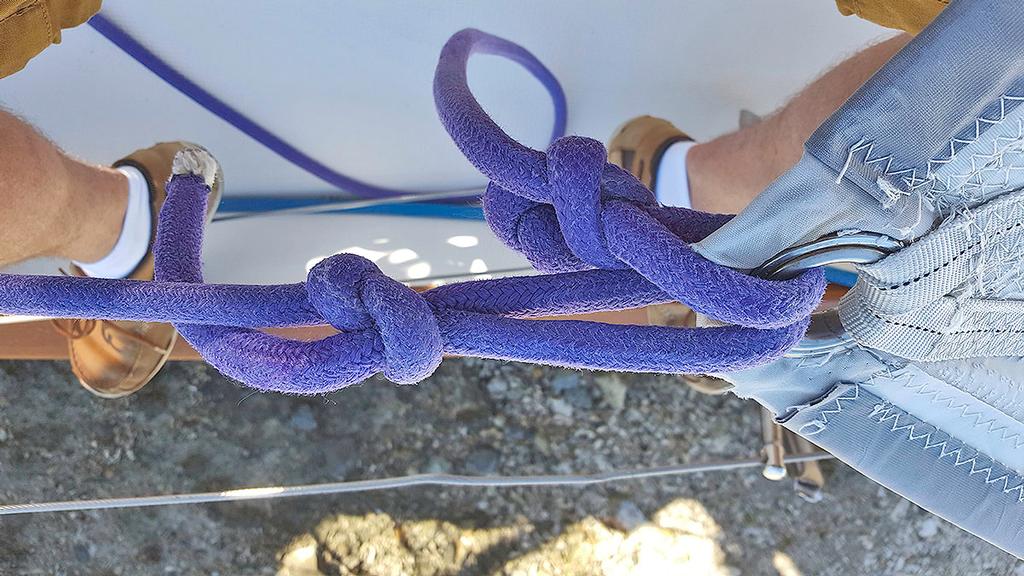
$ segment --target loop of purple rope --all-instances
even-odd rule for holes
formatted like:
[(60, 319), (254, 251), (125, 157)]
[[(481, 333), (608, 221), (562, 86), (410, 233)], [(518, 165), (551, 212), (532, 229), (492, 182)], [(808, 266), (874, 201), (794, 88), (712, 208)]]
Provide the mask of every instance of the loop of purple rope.
[[(443, 354), (471, 355), (497, 359), (527, 361), (567, 367), (643, 372), (696, 373), (740, 370), (773, 360), (800, 341), (807, 322), (770, 330), (728, 327), (693, 330), (646, 326), (619, 326), (576, 320), (524, 320), (535, 317), (632, 308), (671, 301), (672, 297), (631, 270), (590, 270), (533, 277), (514, 277), (446, 285), (419, 294), (386, 277), (373, 263), (354, 255), (337, 255), (315, 266), (306, 283), (263, 286), (202, 284), (201, 253), (207, 187), (199, 175), (177, 175), (167, 185), (168, 197), (161, 212), (155, 249), (157, 277), (153, 282), (0, 274), (0, 313), (175, 323), (179, 331), (216, 369), (258, 390), (314, 395), (342, 388), (380, 373), (397, 382), (415, 382), (431, 374)], [(257, 327), (307, 325), (329, 323), (344, 332), (313, 342), (295, 341), (260, 332)]]
[[(293, 341), (245, 327), (251, 324), (243, 319), (251, 313), (249, 308), (235, 308), (232, 315), (242, 326), (219, 326), (211, 324), (174, 323), (179, 331), (208, 361), (224, 373), (259, 389), (304, 394), (320, 393), (359, 382), (379, 372), (397, 383), (414, 383), (430, 375), (442, 359), (442, 341), (432, 309), (415, 291), (383, 275), (373, 263), (358, 256), (341, 254), (322, 261), (311, 270), (300, 294), (288, 294), (293, 299), (263, 300), (257, 314), (281, 308), (310, 310), (319, 323), (328, 323), (343, 332), (314, 342)], [(155, 250), (156, 282), (202, 284), (201, 253), (206, 198), (210, 190), (198, 175), (177, 175), (167, 185), (168, 196), (161, 211)]]
[[(499, 239), (525, 255), (536, 268), (546, 271), (631, 268), (667, 293), (697, 311), (728, 323), (755, 328), (774, 328), (788, 326), (806, 319), (819, 304), (826, 284), (822, 271), (812, 271), (792, 280), (779, 282), (752, 277), (712, 263), (692, 250), (687, 243), (699, 239), (725, 222), (728, 217), (683, 209), (660, 209), (652, 193), (627, 171), (606, 162), (606, 148), (596, 140), (573, 136), (559, 138), (543, 153), (524, 146), (512, 139), (490, 118), (475, 99), (467, 84), (466, 65), (472, 53), (513, 54), (521, 48), (501, 39), (470, 28), (455, 34), (444, 47), (435, 75), (434, 94), (440, 118), (461, 152), (491, 180), (484, 197), (485, 215)], [(689, 227), (694, 232), (682, 238), (662, 222), (663, 217), (672, 221), (674, 227)]]
[[(168, 196), (160, 214), (155, 252), (156, 276), (154, 282), (0, 275), (0, 313), (169, 322), (216, 368), (256, 389), (310, 395), (338, 389), (380, 373), (400, 384), (424, 379), (448, 353), (571, 367), (644, 372), (691, 373), (724, 372), (752, 367), (778, 358), (801, 339), (808, 323), (808, 301), (819, 297), (824, 285), (820, 274), (807, 274), (796, 280), (777, 283), (758, 282), (702, 259), (687, 246), (720, 226), (729, 217), (659, 207), (636, 178), (604, 161), (604, 147), (592, 140), (571, 137), (554, 142), (546, 155), (515, 143), (487, 118), (465, 86), (465, 56), (452, 48), (481, 49), (529, 63), (537, 61), (522, 48), (475, 31), (457, 34), (443, 52), (437, 78), (439, 112), (458, 145), (493, 179), (485, 198), (492, 225), (501, 238), (555, 273), (534, 277), (506, 278), (447, 285), (419, 294), (386, 276), (371, 262), (355, 255), (336, 255), (313, 267), (305, 283), (268, 286), (209, 285), (202, 282), (201, 257), (207, 187), (200, 175), (175, 175), (167, 185)], [(535, 317), (633, 308), (681, 299), (695, 302), (721, 319), (766, 320), (758, 327), (728, 326), (695, 330), (652, 326), (621, 326), (574, 320), (524, 320)], [(314, 342), (294, 341), (261, 332), (254, 328), (328, 323), (342, 332)]]
[[(331, 168), (304, 153), (240, 111), (197, 84), (141, 43), (127, 31), (106, 17), (102, 12), (89, 19), (88, 24), (132, 58), (196, 103), (294, 165), (329, 184), (357, 196), (367, 198), (382, 198), (414, 193), (413, 191), (386, 188), (361, 181)], [(551, 141), (565, 134), (567, 110), (565, 95), (557, 80), (545, 66), (527, 53), (519, 62), (548, 90), (554, 109), (554, 118)]]
[[(281, 287), (214, 286), (202, 284), (200, 255), (207, 188), (199, 176), (179, 175), (167, 185), (168, 197), (160, 215), (156, 251), (157, 281), (135, 283), (141, 288), (181, 291), (188, 288), (198, 307), (232, 309), (218, 317), (230, 319), (230, 326), (176, 321), (180, 333), (212, 364), (226, 374), (259, 389), (306, 394), (335, 390), (379, 373), (398, 383), (418, 382), (434, 370), (445, 353), (537, 362), (569, 367), (652, 372), (704, 372), (747, 368), (772, 360), (799, 341), (807, 323), (766, 331), (732, 326), (695, 331), (661, 327), (619, 326), (568, 320), (536, 321), (522, 318), (629, 308), (668, 301), (672, 298), (631, 270), (591, 270), (534, 277), (516, 277), (445, 285), (419, 294), (384, 275), (373, 263), (357, 255), (338, 254), (314, 266), (304, 284)], [(292, 318), (312, 316), (343, 332), (314, 342), (293, 341), (249, 328), (279, 311)], [(260, 304), (254, 307), (230, 295), (235, 290), (244, 290)], [(163, 310), (165, 317), (193, 307), (181, 302), (179, 311)]]

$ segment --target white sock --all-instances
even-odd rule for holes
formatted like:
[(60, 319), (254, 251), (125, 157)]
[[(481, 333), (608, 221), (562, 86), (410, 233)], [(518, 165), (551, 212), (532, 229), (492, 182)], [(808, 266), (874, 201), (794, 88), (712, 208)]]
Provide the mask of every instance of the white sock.
[(119, 238), (110, 252), (98, 261), (90, 263), (73, 262), (90, 277), (115, 279), (127, 277), (138, 265), (149, 251), (152, 227), (152, 219), (149, 188), (146, 178), (138, 169), (128, 166), (116, 168), (128, 178), (128, 200), (124, 220)]
[(688, 151), (698, 143), (691, 141), (680, 141), (670, 145), (668, 149), (663, 153), (659, 162), (655, 179), (655, 196), (661, 204), (668, 206), (692, 208), (686, 161)]

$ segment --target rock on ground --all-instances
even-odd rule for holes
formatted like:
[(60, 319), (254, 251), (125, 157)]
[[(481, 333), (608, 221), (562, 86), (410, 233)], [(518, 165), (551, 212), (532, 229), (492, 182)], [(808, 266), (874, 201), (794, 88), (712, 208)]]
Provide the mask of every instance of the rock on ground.
[[(669, 574), (729, 575), (1021, 575), (1016, 559), (930, 515), (843, 466), (829, 463), (825, 501), (811, 505), (795, 497), (790, 483), (765, 481), (756, 469), (624, 482), (584, 488), (471, 489), (424, 487), (359, 494), (174, 507), (0, 517), (0, 574), (125, 575), (596, 575)], [(7, 503), (203, 491), (374, 478), (423, 472), (522, 474), (556, 474), (751, 457), (759, 447), (757, 407), (730, 396), (699, 396), (674, 377), (574, 372), (517, 364), (464, 359), (447, 361), (432, 378), (416, 386), (398, 386), (379, 380), (315, 399), (252, 393), (200, 364), (172, 363), (141, 393), (120, 401), (99, 400), (81, 390), (65, 363), (0, 362), (0, 498)]]

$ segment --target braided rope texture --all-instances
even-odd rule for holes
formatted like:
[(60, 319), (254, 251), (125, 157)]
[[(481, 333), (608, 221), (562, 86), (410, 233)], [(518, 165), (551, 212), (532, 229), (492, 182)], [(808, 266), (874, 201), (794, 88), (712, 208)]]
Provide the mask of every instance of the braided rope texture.
[[(264, 286), (204, 284), (200, 268), (207, 185), (200, 174), (174, 174), (167, 186), (168, 197), (160, 213), (155, 252), (155, 282), (0, 275), (1, 310), (6, 313), (173, 322), (184, 338), (221, 372), (259, 390), (312, 395), (342, 388), (379, 373), (402, 385), (429, 377), (446, 353), (581, 368), (640, 372), (697, 373), (734, 371), (770, 362), (800, 341), (825, 288), (820, 270), (779, 282), (750, 277), (704, 259), (688, 246), (722, 226), (731, 217), (658, 206), (651, 192), (627, 172), (606, 162), (606, 152), (600, 141), (574, 136), (556, 139), (546, 152), (535, 151), (511, 139), (486, 115), (468, 88), (465, 63), (474, 51), (512, 58), (541, 79), (554, 77), (533, 55), (515, 44), (473, 29), (453, 35), (442, 51), (435, 77), (435, 98), (441, 121), (465, 156), (491, 180), (483, 199), (488, 220), (498, 237), (548, 274), (451, 284), (419, 293), (384, 275), (370, 260), (344, 253), (326, 259), (310, 270), (306, 283)], [(632, 308), (676, 300), (730, 325), (697, 329), (612, 325), (574, 320), (528, 321), (532, 317)], [(342, 332), (314, 342), (289, 340), (264, 333), (256, 328), (328, 323)]]

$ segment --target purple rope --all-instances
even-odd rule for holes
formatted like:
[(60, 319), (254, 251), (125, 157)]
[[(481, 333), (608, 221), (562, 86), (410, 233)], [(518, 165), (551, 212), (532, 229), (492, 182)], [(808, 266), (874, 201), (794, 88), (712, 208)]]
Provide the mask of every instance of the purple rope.
[[(168, 197), (160, 213), (155, 252), (155, 282), (0, 275), (4, 313), (173, 322), (184, 338), (221, 372), (260, 390), (313, 395), (341, 388), (380, 373), (396, 383), (414, 383), (430, 375), (446, 353), (582, 368), (645, 372), (689, 373), (724, 372), (752, 367), (776, 359), (801, 339), (825, 286), (819, 271), (786, 282), (770, 282), (746, 276), (704, 260), (687, 246), (719, 227), (728, 217), (657, 206), (648, 190), (625, 171), (605, 163), (601, 144), (578, 136), (558, 139), (545, 154), (522, 146), (505, 135), (479, 107), (465, 83), (465, 63), (472, 51), (484, 51), (520, 60), (532, 58), (518, 45), (470, 29), (453, 36), (443, 51), (434, 83), (440, 116), (458, 146), (492, 181), (485, 199), (489, 219), (498, 236), (552, 274), (450, 284), (420, 294), (383, 274), (373, 263), (357, 255), (334, 255), (312, 268), (305, 283), (268, 286), (204, 285), (200, 262), (208, 189), (200, 175), (175, 175), (167, 185)], [(738, 325), (699, 329), (614, 325), (572, 320), (537, 321), (524, 318), (632, 308), (677, 300)], [(259, 332), (257, 327), (318, 324), (329, 323), (342, 333), (312, 342), (295, 341)]]
[[(100, 13), (92, 17), (88, 22), (91, 27), (132, 58), (185, 96), (294, 165), (333, 186), (363, 198), (382, 198), (409, 194), (415, 191), (392, 189), (367, 183), (341, 173), (312, 158), (197, 84), (147, 48), (125, 30)], [(516, 60), (542, 83), (551, 97), (554, 107), (554, 119), (551, 141), (565, 134), (567, 114), (566, 98), (561, 86), (552, 73), (530, 53), (520, 50), (522, 58)]]
[(822, 272), (809, 273), (788, 282), (774, 282), (745, 275), (710, 262), (692, 250), (687, 243), (699, 240), (723, 224), (730, 217), (677, 208), (660, 208), (651, 192), (627, 171), (606, 162), (607, 151), (597, 140), (575, 136), (562, 137), (551, 144), (546, 154), (521, 145), (500, 129), (480, 106), (469, 89), (466, 76), (467, 61), (474, 52), (504, 55), (514, 59), (522, 58), (523, 49), (507, 41), (470, 28), (455, 34), (443, 48), (435, 76), (434, 92), (441, 121), (463, 154), (492, 181), (484, 196), (485, 215), (497, 236), (510, 247), (521, 252), (541, 271), (630, 268), (694, 310), (732, 324), (755, 328), (789, 326), (808, 316), (820, 302), (825, 283)]

